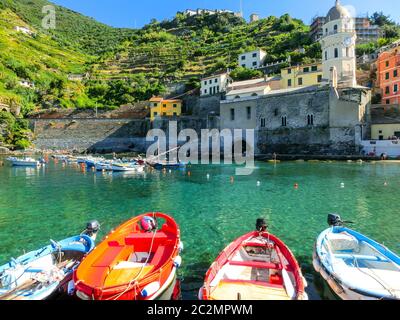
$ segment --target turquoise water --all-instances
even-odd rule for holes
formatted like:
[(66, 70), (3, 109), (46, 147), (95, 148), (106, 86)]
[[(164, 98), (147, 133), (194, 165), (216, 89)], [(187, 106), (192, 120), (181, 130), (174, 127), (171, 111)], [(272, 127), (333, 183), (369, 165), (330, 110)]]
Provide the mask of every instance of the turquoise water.
[[(184, 298), (195, 298), (206, 271), (221, 250), (233, 240), (243, 234), (253, 230), (257, 217), (265, 217), (269, 222), (271, 231), (288, 244), (301, 264), (304, 272), (311, 281), (313, 276), (311, 262), (313, 244), (316, 237), (326, 226), (327, 214), (331, 212), (340, 213), (344, 219), (355, 221), (354, 228), (384, 244), (395, 252), (400, 254), (400, 209), (400, 164), (365, 164), (337, 162), (329, 163), (299, 163), (291, 162), (275, 164), (257, 162), (252, 176), (235, 177), (234, 183), (230, 184), (230, 177), (235, 173), (235, 167), (230, 165), (194, 166), (190, 168), (191, 176), (184, 171), (175, 171), (171, 173), (149, 172), (143, 175), (122, 175), (106, 173), (82, 172), (78, 166), (62, 166), (51, 161), (46, 167), (37, 169), (13, 168), (7, 165), (0, 167), (0, 262), (6, 262), (11, 257), (47, 244), (49, 239), (60, 239), (81, 232), (88, 220), (96, 219), (101, 222), (102, 227), (99, 239), (105, 236), (110, 230), (131, 217), (145, 212), (160, 211), (172, 215), (180, 225), (182, 237), (185, 247), (181, 272), (183, 279), (182, 289)], [(295, 183), (300, 184), (298, 189), (293, 188)], [(322, 293), (316, 280), (316, 288)], [(341, 188), (342, 181), (346, 187)]]

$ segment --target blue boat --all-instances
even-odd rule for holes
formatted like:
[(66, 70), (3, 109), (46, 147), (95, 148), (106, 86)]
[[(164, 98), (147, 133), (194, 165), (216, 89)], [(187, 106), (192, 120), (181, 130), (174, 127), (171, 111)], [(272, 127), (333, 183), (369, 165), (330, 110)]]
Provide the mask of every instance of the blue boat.
[(345, 226), (339, 215), (332, 214), (327, 218), (330, 228), (322, 232), (318, 237), (315, 246), (313, 258), (313, 265), (315, 270), (323, 277), (334, 292), (343, 300), (400, 300), (400, 257), (381, 244)]
[(23, 255), (16, 259), (12, 258), (10, 262), (0, 267), (0, 300), (43, 300), (57, 293), (67, 293), (72, 284), (72, 276), (74, 271), (79, 265), (81, 261), (95, 246), (95, 238), (99, 228), (98, 222), (94, 221), (88, 223), (88, 227), (83, 234), (71, 237), (57, 242), (50, 239), (50, 244), (40, 249)]
[(167, 161), (163, 162), (159, 162), (151, 163), (150, 165), (154, 167), (154, 168), (158, 170), (167, 169), (178, 169), (185, 168), (186, 166), (186, 164), (182, 162), (170, 161), (171, 162)]

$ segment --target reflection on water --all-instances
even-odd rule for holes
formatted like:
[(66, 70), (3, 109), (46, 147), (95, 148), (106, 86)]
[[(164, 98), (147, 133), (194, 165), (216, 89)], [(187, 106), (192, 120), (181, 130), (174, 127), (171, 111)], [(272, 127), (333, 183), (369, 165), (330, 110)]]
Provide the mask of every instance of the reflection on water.
[(252, 176), (236, 176), (232, 184), (229, 178), (235, 174), (235, 166), (228, 165), (192, 166), (186, 170), (148, 171), (143, 174), (131, 174), (89, 171), (77, 165), (65, 165), (51, 161), (43, 168), (13, 168), (7, 165), (0, 168), (0, 242), (2, 246), (0, 253), (0, 263), (20, 254), (25, 250), (32, 250), (47, 244), (49, 239), (60, 239), (81, 232), (87, 221), (97, 219), (101, 224), (100, 239), (125, 220), (144, 212), (159, 211), (171, 214), (179, 223), (184, 244), (183, 265), (179, 275), (183, 277), (182, 290), (183, 298), (195, 298), (208, 268), (222, 249), (237, 237), (254, 229), (256, 218), (265, 217), (270, 225), (270, 231), (286, 242), (296, 256), (311, 286), (308, 293), (316, 299), (320, 295), (330, 297), (319, 278), (315, 277), (311, 263), (313, 244), (318, 234), (327, 227), (326, 218), (329, 212), (338, 212), (344, 219), (355, 221), (354, 228), (374, 238), (396, 252), (400, 252), (398, 236), (400, 222), (398, 218), (400, 178), (400, 165), (341, 163), (257, 163)]

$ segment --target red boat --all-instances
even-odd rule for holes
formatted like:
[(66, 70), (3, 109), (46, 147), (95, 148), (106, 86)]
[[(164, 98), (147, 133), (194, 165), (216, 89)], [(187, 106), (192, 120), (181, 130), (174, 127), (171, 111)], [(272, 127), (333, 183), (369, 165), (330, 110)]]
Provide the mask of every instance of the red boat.
[(79, 298), (86, 300), (146, 300), (163, 299), (165, 293), (170, 300), (176, 279), (176, 269), (181, 265), (180, 251), (182, 247), (180, 240), (180, 231), (175, 221), (170, 217), (162, 213), (147, 213), (134, 218), (124, 223), (108, 235), (105, 240), (96, 247), (82, 262), (74, 274), (74, 278), (76, 293)]
[(279, 239), (266, 231), (266, 223), (260, 218), (257, 222), (257, 230), (243, 236), (236, 240), (223, 250), (206, 274), (204, 286), (200, 289), (199, 296), (200, 300), (309, 300), (305, 290), (306, 281), (302, 275), (299, 265), (289, 248)]

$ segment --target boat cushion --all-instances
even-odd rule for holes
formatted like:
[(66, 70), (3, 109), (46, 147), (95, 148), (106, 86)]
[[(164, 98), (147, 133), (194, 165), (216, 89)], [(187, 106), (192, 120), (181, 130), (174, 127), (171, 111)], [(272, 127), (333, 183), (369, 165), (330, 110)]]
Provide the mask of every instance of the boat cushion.
[(346, 233), (330, 233), (328, 237), (329, 243), (333, 251), (356, 251), (359, 247), (359, 245), (358, 240), (354, 237)]

